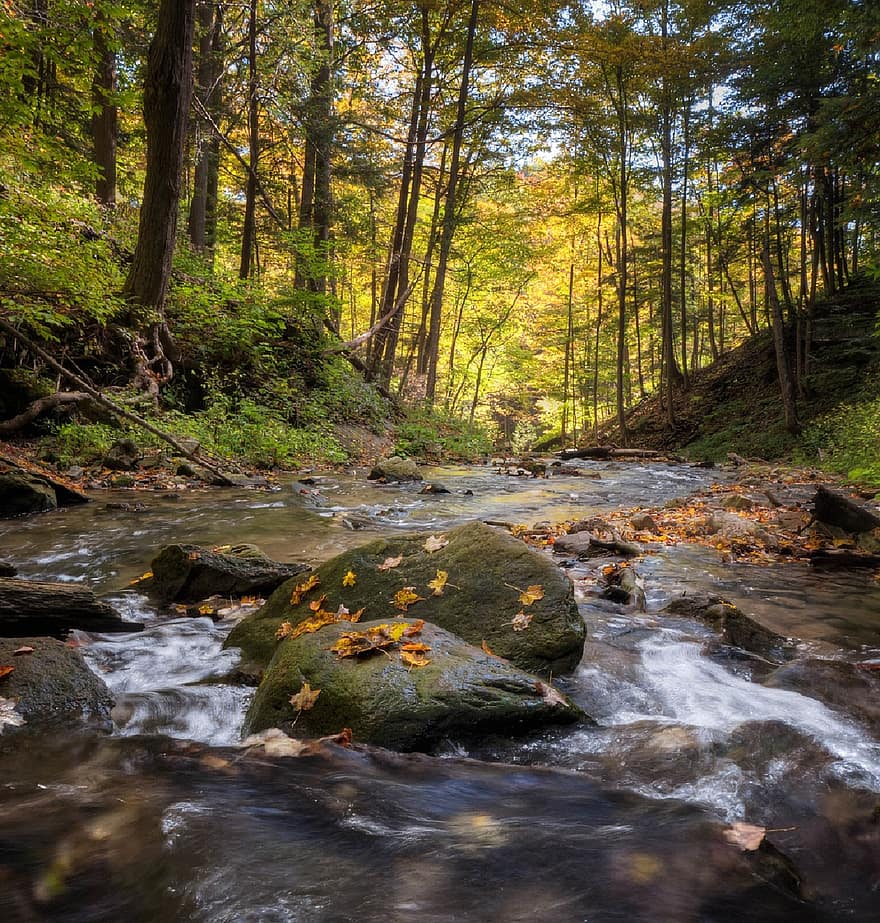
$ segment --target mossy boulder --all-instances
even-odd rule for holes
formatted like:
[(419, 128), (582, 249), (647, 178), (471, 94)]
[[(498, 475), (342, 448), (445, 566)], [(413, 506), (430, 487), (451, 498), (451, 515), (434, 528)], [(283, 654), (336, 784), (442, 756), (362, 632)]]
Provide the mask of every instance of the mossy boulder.
[(417, 464), (411, 459), (398, 456), (394, 456), (380, 460), (376, 463), (367, 478), (371, 480), (378, 480), (389, 483), (400, 482), (423, 481), (423, 476)]
[[(42, 719), (87, 717), (94, 716), (107, 718), (113, 703), (112, 695), (104, 682), (89, 669), (79, 651), (53, 638), (35, 637), (31, 638), (0, 638), (0, 665), (13, 666), (13, 671), (0, 680), (0, 696), (17, 701), (16, 711), (29, 722)], [(16, 655), (14, 651), (33, 647), (32, 652)]]
[[(440, 539), (448, 543), (434, 552), (426, 550), (426, 534), (377, 540), (331, 559), (314, 572), (319, 583), (296, 604), (290, 602), (297, 579), (283, 584), (256, 613), (234, 628), (226, 644), (242, 648), (246, 664), (266, 665), (275, 652), (275, 631), (284, 620), (295, 625), (312, 614), (308, 604), (324, 596), (323, 609), (336, 612), (341, 604), (351, 612), (364, 608), (364, 619), (387, 619), (402, 616), (394, 602), (396, 594), (408, 586), (421, 598), (409, 606), (405, 618), (423, 619), (452, 632), (476, 647), (483, 644), (521, 669), (541, 675), (558, 675), (573, 670), (581, 660), (587, 630), (576, 606), (571, 580), (546, 557), (507, 533), (477, 522), (454, 528)], [(543, 597), (525, 606), (520, 600), (520, 592), (534, 585), (542, 587)], [(439, 596), (428, 585), (440, 572), (446, 572), (447, 582)], [(354, 585), (344, 586), (346, 574), (354, 574)]]
[(139, 582), (139, 588), (163, 602), (194, 602), (217, 594), (226, 596), (263, 595), (270, 593), (285, 581), (309, 568), (304, 564), (284, 564), (268, 558), (255, 546), (248, 544), (209, 549), (187, 544), (175, 544), (164, 547), (151, 564), (152, 576)]
[[(250, 733), (277, 726), (288, 731), (296, 721), (296, 734), (328, 735), (348, 726), (356, 740), (403, 751), (429, 750), (446, 738), (481, 733), (515, 733), (549, 724), (570, 723), (584, 716), (577, 707), (539, 679), (435, 626), (425, 623), (414, 637), (366, 654), (341, 658), (330, 648), (344, 632), (367, 632), (372, 626), (415, 625), (416, 619), (394, 619), (387, 622), (333, 622), (314, 632), (279, 641), (247, 715), (246, 726)], [(427, 645), (427, 665), (414, 667), (401, 661), (399, 645), (409, 641)], [(311, 708), (299, 712), (289, 700), (306, 683), (320, 692)]]

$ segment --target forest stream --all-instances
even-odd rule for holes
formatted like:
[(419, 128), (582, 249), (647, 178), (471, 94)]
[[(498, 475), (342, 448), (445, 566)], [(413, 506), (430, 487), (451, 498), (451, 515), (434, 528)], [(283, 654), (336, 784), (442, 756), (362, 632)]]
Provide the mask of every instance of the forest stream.
[[(433, 756), (327, 744), (311, 756), (272, 760), (237, 749), (251, 689), (217, 680), (234, 670), (238, 656), (221, 645), (232, 625), (203, 618), (171, 618), (127, 586), (167, 542), (255, 543), (276, 560), (316, 564), (377, 536), (416, 531), (436, 533), (472, 519), (531, 524), (600, 515), (618, 507), (650, 506), (706, 488), (729, 473), (683, 466), (578, 462), (601, 477), (509, 478), (489, 467), (446, 467), (429, 471), (451, 493), (420, 496), (417, 485), (377, 486), (351, 474), (316, 475), (311, 485), (290, 481), (276, 491), (206, 490), (171, 496), (123, 491), (95, 496), (95, 503), (0, 525), (0, 559), (12, 560), (23, 577), (86, 583), (146, 630), (137, 634), (79, 636), (82, 652), (116, 697), (113, 728), (22, 730), (0, 736), (0, 919), (84, 921), (422, 921), (864, 921), (880, 919), (880, 746), (873, 731), (846, 707), (846, 692), (765, 685), (768, 669), (718, 650), (712, 630), (686, 617), (658, 615), (672, 597), (709, 592), (722, 596), (797, 644), (798, 657), (864, 664), (880, 660), (880, 582), (854, 571), (814, 572), (805, 564), (726, 564), (714, 549), (689, 545), (651, 546), (637, 565), (647, 592), (646, 613), (598, 598), (594, 563), (566, 562), (589, 635), (582, 664), (571, 676), (553, 679), (594, 721), (521, 739), (450, 740)], [(767, 830), (759, 848), (743, 849), (724, 837), (744, 822)], [(141, 508), (109, 508), (109, 501), (137, 502)]]

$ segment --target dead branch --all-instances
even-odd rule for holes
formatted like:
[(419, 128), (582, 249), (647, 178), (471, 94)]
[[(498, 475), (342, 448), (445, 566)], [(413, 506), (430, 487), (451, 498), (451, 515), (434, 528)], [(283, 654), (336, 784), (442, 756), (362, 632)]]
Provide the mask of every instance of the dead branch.
[(221, 483), (227, 486), (234, 486), (234, 482), (213, 463), (198, 455), (198, 448), (190, 450), (173, 436), (161, 430), (145, 419), (121, 406), (108, 398), (97, 388), (80, 376), (70, 371), (5, 319), (0, 316), (0, 328), (19, 340), (26, 348), (41, 358), (58, 373), (79, 387), (98, 403), (116, 415), (132, 422), (166, 442), (174, 448), (177, 454), (195, 461), (213, 473)]
[(23, 412), (5, 421), (0, 421), (0, 435), (6, 435), (19, 430), (45, 412), (61, 405), (75, 403), (87, 399), (90, 395), (85, 392), (59, 392), (33, 401)]

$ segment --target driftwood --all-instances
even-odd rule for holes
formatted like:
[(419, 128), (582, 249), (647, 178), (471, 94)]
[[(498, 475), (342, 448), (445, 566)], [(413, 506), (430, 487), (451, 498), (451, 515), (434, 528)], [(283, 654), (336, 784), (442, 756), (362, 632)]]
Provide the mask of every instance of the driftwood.
[(880, 555), (876, 554), (863, 553), (841, 549), (821, 549), (811, 552), (810, 557), (810, 564), (814, 567), (826, 569), (845, 568), (880, 568)]
[(93, 592), (80, 586), (63, 583), (40, 582), (13, 578), (0, 577), (0, 637), (15, 637), (47, 636), (62, 638), (72, 629), (101, 632), (126, 632), (142, 630), (143, 624), (123, 620), (111, 606), (97, 598)]
[(21, 413), (5, 421), (0, 421), (0, 435), (6, 435), (17, 431), (35, 419), (43, 413), (58, 406), (79, 402), (88, 398), (88, 394), (84, 392), (57, 392), (57, 393), (35, 400)]
[(41, 358), (53, 369), (76, 385), (97, 402), (117, 416), (127, 419), (171, 445), (179, 455), (193, 460), (214, 474), (219, 482), (226, 486), (235, 486), (234, 482), (213, 463), (198, 454), (198, 448), (191, 450), (173, 436), (161, 430), (142, 417), (121, 406), (108, 398), (96, 387), (92, 385), (81, 376), (67, 369), (47, 352), (31, 340), (6, 320), (0, 317), (0, 328), (16, 338), (33, 353)]
[(619, 459), (660, 458), (665, 454), (657, 450), (647, 449), (635, 449), (619, 448), (612, 446), (594, 446), (580, 449), (563, 450), (554, 454), (563, 460), (578, 459), (591, 459), (596, 460)]
[(815, 520), (821, 523), (839, 528), (852, 533), (868, 532), (880, 527), (880, 517), (869, 509), (841, 494), (820, 485), (815, 495), (813, 515)]

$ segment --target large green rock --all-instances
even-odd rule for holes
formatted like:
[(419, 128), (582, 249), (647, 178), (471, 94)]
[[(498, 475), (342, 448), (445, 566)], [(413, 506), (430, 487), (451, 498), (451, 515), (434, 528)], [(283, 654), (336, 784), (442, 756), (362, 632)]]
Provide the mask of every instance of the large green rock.
[[(364, 608), (364, 618), (386, 620), (403, 615), (394, 605), (395, 593), (410, 586), (421, 599), (406, 610), (406, 618), (423, 619), (448, 630), (477, 647), (483, 644), (521, 669), (541, 675), (557, 675), (573, 670), (581, 660), (587, 630), (575, 604), (571, 580), (548, 559), (509, 534), (477, 522), (455, 528), (443, 537), (449, 543), (435, 552), (425, 551), (426, 535), (377, 540), (331, 559), (315, 571), (319, 584), (295, 605), (291, 602), (292, 589), (304, 579), (299, 577), (280, 586), (261, 609), (234, 628), (226, 643), (243, 649), (245, 665), (264, 667), (275, 653), (275, 631), (284, 620), (296, 624), (311, 615), (308, 603), (326, 595), (322, 608), (335, 612), (341, 604), (351, 612)], [(544, 597), (526, 606), (520, 600), (520, 592), (535, 584), (543, 588)], [(439, 570), (448, 573), (448, 582), (441, 595), (434, 595), (428, 583), (436, 579)], [(401, 557), (399, 566), (380, 569), (384, 561)], [(348, 572), (355, 574), (353, 587), (342, 585)]]
[[(251, 733), (275, 726), (289, 731), (296, 721), (295, 734), (325, 735), (350, 727), (356, 740), (398, 750), (428, 750), (447, 737), (493, 732), (510, 734), (549, 724), (573, 722), (584, 715), (554, 689), (527, 673), (433, 625), (425, 623), (418, 635), (382, 650), (355, 657), (340, 658), (330, 648), (343, 632), (362, 631), (381, 624), (414, 624), (415, 619), (395, 619), (385, 623), (334, 622), (313, 633), (280, 641), (247, 715), (246, 726)], [(427, 666), (409, 667), (400, 659), (399, 644), (410, 641), (428, 645)], [(299, 712), (289, 700), (306, 682), (320, 693), (310, 709)]]

